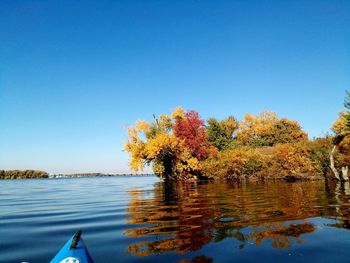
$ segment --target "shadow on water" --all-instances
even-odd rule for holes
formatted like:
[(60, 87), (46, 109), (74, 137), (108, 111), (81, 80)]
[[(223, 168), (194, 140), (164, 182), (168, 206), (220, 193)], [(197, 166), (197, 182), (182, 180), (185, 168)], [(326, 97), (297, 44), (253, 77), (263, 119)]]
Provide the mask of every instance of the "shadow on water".
[[(207, 244), (212, 243), (219, 243), (228, 238), (235, 239), (239, 244), (239, 249), (244, 249), (247, 245), (252, 243), (258, 246), (264, 242), (277, 249), (284, 249), (303, 242), (303, 235), (313, 235), (318, 229), (309, 219), (317, 217), (336, 219), (337, 223), (328, 226), (350, 229), (350, 214), (349, 210), (350, 188), (348, 183), (342, 185), (331, 182), (316, 181), (318, 182), (303, 182), (287, 183), (283, 182), (235, 183), (211, 182), (203, 183), (179, 184), (156, 183), (152, 192), (134, 189), (129, 192), (131, 199), (127, 209), (128, 223), (133, 227), (124, 232), (128, 237), (136, 241), (128, 246), (129, 253), (138, 256), (146, 256), (170, 252), (182, 254), (199, 250)], [(191, 261), (182, 262), (212, 262), (212, 259), (204, 256), (197, 256)]]

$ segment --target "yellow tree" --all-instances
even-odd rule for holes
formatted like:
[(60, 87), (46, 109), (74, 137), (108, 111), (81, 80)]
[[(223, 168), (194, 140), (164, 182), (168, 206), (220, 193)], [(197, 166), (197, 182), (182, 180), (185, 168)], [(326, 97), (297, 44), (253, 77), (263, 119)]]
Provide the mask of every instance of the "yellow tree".
[(150, 123), (145, 121), (137, 121), (135, 126), (128, 129), (129, 139), (126, 141), (124, 149), (130, 154), (130, 167), (136, 172), (142, 171), (145, 165), (152, 165), (155, 174), (163, 178), (180, 180), (192, 178), (199, 170), (199, 162), (197, 158), (193, 156), (192, 152), (187, 148), (183, 139), (176, 137), (173, 131), (173, 127), (175, 123), (185, 117), (185, 113), (183, 109), (179, 107), (170, 116), (162, 114), (158, 117), (154, 116), (154, 121)]
[(339, 118), (335, 121), (332, 128), (336, 135), (336, 139), (335, 141), (337, 145), (338, 143), (340, 155), (341, 153), (342, 155), (343, 162), (342, 165), (345, 166), (349, 166), (350, 164), (350, 131), (349, 126), (348, 117), (350, 113), (348, 112), (340, 112), (339, 114)]
[(348, 127), (347, 115), (350, 113), (344, 111), (340, 111), (339, 114), (338, 118), (334, 123), (332, 129), (337, 136), (342, 136), (344, 137), (350, 135), (350, 130)]
[(239, 125), (239, 130), (237, 134), (237, 139), (242, 145), (255, 146), (272, 146), (278, 143), (293, 143), (301, 141), (307, 140), (307, 134), (302, 130), (300, 125), (295, 121), (289, 120), (285, 118), (279, 119), (276, 113), (264, 111), (259, 114), (255, 116), (250, 114), (246, 114), (244, 118)]
[(320, 175), (321, 171), (321, 167), (317, 164), (311, 159), (311, 155), (308, 148), (303, 146), (288, 144), (279, 144), (271, 149), (271, 153), (269, 156), (269, 160), (266, 171), (264, 171), (268, 177), (283, 178), (290, 176), (298, 178)]
[(336, 178), (340, 180), (339, 174), (335, 166), (337, 165), (337, 160), (334, 160), (334, 154), (338, 145), (339, 152), (340, 153), (336, 156), (338, 160), (338, 165), (342, 166), (342, 179), (348, 180), (348, 167), (350, 164), (350, 131), (349, 126), (348, 117), (350, 113), (348, 112), (340, 111), (338, 119), (334, 123), (332, 129), (335, 133), (334, 146), (330, 156), (331, 168)]

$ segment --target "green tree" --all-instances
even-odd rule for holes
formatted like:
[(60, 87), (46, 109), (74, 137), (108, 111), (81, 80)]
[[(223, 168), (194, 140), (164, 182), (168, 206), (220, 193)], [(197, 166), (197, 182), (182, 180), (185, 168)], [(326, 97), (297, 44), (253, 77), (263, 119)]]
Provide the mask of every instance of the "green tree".
[(220, 121), (216, 120), (218, 119), (212, 118), (208, 119), (206, 127), (206, 135), (208, 139), (209, 142), (216, 147), (220, 151), (232, 148), (236, 143), (234, 136), (235, 131), (238, 129), (238, 123), (236, 119), (232, 116), (230, 116), (224, 120)]

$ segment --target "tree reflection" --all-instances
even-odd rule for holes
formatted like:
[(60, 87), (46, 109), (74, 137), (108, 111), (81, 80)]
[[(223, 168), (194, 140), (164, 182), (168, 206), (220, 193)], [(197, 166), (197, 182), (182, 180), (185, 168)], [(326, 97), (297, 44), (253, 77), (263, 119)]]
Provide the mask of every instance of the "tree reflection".
[(280, 223), (272, 225), (272, 226), (264, 230), (254, 231), (249, 235), (251, 239), (254, 239), (257, 245), (261, 244), (263, 240), (268, 239), (272, 239), (272, 247), (281, 249), (291, 247), (292, 243), (290, 238), (296, 238), (297, 243), (301, 243), (300, 235), (308, 233), (312, 233), (315, 229), (313, 225), (307, 222), (299, 224), (291, 224), (287, 226)]
[(332, 201), (330, 205), (335, 212), (331, 214), (337, 219), (336, 223), (328, 225), (330, 226), (339, 228), (350, 229), (350, 212), (349, 208), (350, 196), (350, 182), (332, 182), (328, 182), (327, 186), (327, 190), (328, 194)]
[(314, 225), (308, 222), (307, 218), (334, 215), (335, 210), (330, 208), (330, 204), (337, 201), (335, 195), (330, 194), (333, 186), (326, 188), (324, 182), (270, 183), (233, 183), (211, 182), (209, 183), (176, 184), (156, 183), (153, 192), (136, 190), (130, 191), (131, 201), (127, 210), (129, 224), (134, 226), (126, 231), (126, 236), (140, 240), (128, 246), (129, 252), (134, 255), (143, 256), (174, 251), (180, 253), (199, 250), (205, 245), (211, 242), (220, 242), (227, 238), (233, 238), (240, 244), (238, 248), (244, 248), (247, 243), (253, 241), (257, 246), (264, 242), (271, 242), (271, 247), (281, 249), (291, 247), (293, 238), (298, 243), (302, 243), (302, 235), (313, 233), (315, 229)]

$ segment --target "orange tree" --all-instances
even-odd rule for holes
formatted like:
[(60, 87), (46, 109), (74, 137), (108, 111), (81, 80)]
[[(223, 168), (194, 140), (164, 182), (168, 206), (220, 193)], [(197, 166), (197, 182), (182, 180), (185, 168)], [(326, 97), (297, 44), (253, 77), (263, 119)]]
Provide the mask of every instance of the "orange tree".
[(319, 163), (316, 162), (312, 159), (310, 150), (307, 146), (298, 144), (279, 144), (273, 147), (269, 156), (269, 159), (267, 167), (265, 171), (267, 177), (278, 178), (285, 178), (289, 176), (301, 178), (307, 178), (307, 177), (319, 175), (322, 169)]

